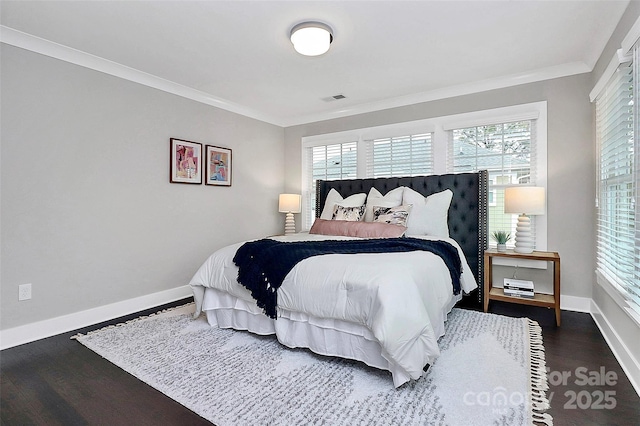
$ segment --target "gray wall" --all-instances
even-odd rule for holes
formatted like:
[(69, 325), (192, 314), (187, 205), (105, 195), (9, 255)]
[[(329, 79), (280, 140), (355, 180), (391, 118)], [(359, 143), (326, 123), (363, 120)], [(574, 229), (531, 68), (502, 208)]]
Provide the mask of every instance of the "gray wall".
[[(1, 138), (1, 329), (6, 329), (186, 285), (197, 268), (213, 250), (229, 243), (281, 231), (284, 219), (277, 211), (277, 196), (283, 189), (283, 129), (127, 81), (3, 44), (1, 52), (2, 121)], [(233, 183), (230, 188), (169, 183), (169, 140), (173, 137), (233, 148)], [(33, 299), (18, 303), (18, 284), (33, 283)]]
[(606, 45), (591, 74), (592, 76), (592, 86), (594, 86), (602, 74), (616, 52), (621, 46), (622, 41), (640, 15), (640, 1), (636, 0), (632, 0), (629, 4), (610, 39)]
[[(593, 241), (595, 217), (594, 210), (594, 190), (595, 172), (592, 125), (592, 112), (588, 94), (591, 89), (591, 79), (589, 74), (574, 76), (479, 93), (343, 118), (285, 128), (285, 179), (287, 191), (299, 191), (301, 186), (301, 137), (395, 123), (547, 100), (548, 112), (548, 250), (560, 252), (562, 266), (562, 294), (590, 298), (595, 267)], [(539, 273), (518, 271), (518, 279), (537, 279)], [(511, 268), (507, 271), (498, 269), (495, 274), (511, 275)]]
[[(546, 81), (293, 127), (284, 129), (13, 47), (2, 45), (1, 216), (1, 330), (184, 285), (209, 252), (229, 242), (280, 232), (282, 217), (276, 210), (278, 192), (301, 190), (301, 137), (545, 100), (548, 104), (548, 249), (558, 251), (562, 258), (562, 294), (590, 298), (595, 267), (593, 242), (595, 237), (593, 119), (588, 94), (619, 42), (638, 15), (639, 3), (633, 1), (593, 73)], [(234, 158), (233, 187), (223, 188), (168, 183), (168, 141), (171, 136), (233, 148)], [(33, 282), (33, 300), (17, 302), (17, 285)]]

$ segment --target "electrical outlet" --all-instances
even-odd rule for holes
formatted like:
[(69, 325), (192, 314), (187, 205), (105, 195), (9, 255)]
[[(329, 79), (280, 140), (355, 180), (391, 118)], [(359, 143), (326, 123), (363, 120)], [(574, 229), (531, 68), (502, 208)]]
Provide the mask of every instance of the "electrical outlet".
[(19, 285), (19, 301), (27, 300), (31, 299), (32, 295), (32, 283), (27, 283), (29, 284), (25, 284)]

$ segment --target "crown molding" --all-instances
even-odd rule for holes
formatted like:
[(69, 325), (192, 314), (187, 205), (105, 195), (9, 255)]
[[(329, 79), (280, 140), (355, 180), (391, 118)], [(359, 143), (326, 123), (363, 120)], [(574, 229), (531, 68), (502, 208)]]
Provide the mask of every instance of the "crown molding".
[(179, 96), (258, 120), (273, 124), (278, 124), (276, 118), (212, 95), (112, 61), (63, 45), (4, 26), (0, 26), (0, 42), (67, 62), (100, 72), (137, 83)]
[(616, 50), (607, 67), (603, 72), (590, 93), (590, 101), (594, 102), (600, 94), (613, 75), (614, 75), (620, 65), (626, 63), (631, 62), (633, 58), (633, 48), (638, 40), (640, 39), (640, 17), (639, 17), (626, 35), (621, 43), (621, 48)]
[(627, 34), (624, 38), (621, 44), (622, 51), (622, 55), (626, 55), (631, 52), (633, 48), (636, 43), (640, 38), (640, 16), (632, 26)]
[(331, 112), (297, 117), (292, 117), (284, 122), (285, 127), (299, 125), (377, 111), (422, 103), (498, 89), (547, 80), (591, 72), (592, 70), (588, 65), (582, 62), (574, 62), (524, 73), (490, 79), (423, 92), (359, 105)]
[(464, 84), (361, 104), (346, 108), (320, 113), (294, 117), (279, 117), (263, 113), (218, 97), (106, 59), (4, 26), (0, 26), (0, 42), (47, 56), (137, 83), (192, 100), (261, 121), (282, 127), (288, 127), (356, 115), (476, 93), (584, 73), (591, 72), (592, 68), (582, 62), (577, 62), (496, 78)]

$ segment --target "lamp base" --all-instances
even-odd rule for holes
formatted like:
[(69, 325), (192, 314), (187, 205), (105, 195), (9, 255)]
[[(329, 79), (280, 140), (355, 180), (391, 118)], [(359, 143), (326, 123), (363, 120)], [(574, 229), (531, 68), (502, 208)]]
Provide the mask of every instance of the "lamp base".
[(529, 254), (533, 252), (534, 251), (533, 248), (515, 247), (514, 250), (514, 252), (524, 254)]
[(515, 236), (515, 245), (514, 252), (519, 253), (528, 254), (534, 252), (534, 239), (531, 231), (530, 218), (524, 214), (520, 214), (518, 220)]
[(289, 212), (287, 214), (286, 212), (285, 225), (285, 235), (295, 234), (295, 224), (294, 217), (293, 213)]

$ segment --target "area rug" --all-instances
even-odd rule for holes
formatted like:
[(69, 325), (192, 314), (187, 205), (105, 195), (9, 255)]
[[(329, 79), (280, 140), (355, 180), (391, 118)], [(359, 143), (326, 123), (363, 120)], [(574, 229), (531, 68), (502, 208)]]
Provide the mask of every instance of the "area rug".
[(545, 411), (549, 406), (546, 396), (547, 384), (541, 329), (534, 321), (524, 318), (512, 318), (455, 308), (449, 315), (445, 335), (440, 340), (441, 355), (422, 378), (394, 389), (390, 373), (353, 361), (321, 356), (304, 349), (289, 349), (280, 345), (274, 336), (258, 336), (245, 332), (210, 327), (203, 316), (194, 320), (191, 315), (194, 305), (187, 306), (74, 337), (85, 346), (218, 426), (239, 425), (512, 425), (551, 424), (551, 418)]

